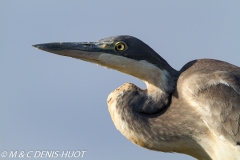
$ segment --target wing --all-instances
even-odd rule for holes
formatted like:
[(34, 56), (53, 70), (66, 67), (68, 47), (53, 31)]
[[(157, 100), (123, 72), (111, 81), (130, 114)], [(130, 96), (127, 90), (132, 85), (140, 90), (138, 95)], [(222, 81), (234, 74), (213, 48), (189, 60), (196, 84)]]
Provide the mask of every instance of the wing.
[(206, 123), (210, 131), (223, 140), (229, 141), (231, 143), (235, 145), (240, 145), (240, 68), (224, 62), (209, 60), (205, 60), (205, 61), (198, 62), (191, 67), (187, 69), (187, 72), (185, 72), (183, 84), (182, 92), (185, 98), (199, 113), (204, 122)]
[[(198, 93), (199, 99), (202, 103), (203, 111), (206, 113), (202, 115), (202, 119), (207, 123), (210, 130), (220, 138), (224, 140), (224, 139), (229, 141), (236, 145), (240, 145), (240, 92), (237, 92), (232, 86), (224, 84), (218, 83), (220, 84), (209, 86)], [(240, 86), (240, 82), (239, 80), (239, 84)]]
[(204, 70), (195, 70), (189, 74), (188, 79), (185, 84), (184, 92), (186, 97), (188, 97), (189, 103), (196, 108), (204, 121), (207, 125), (209, 129), (213, 133), (221, 139), (226, 140), (235, 145), (240, 145), (240, 70), (237, 66), (234, 69), (226, 67), (224, 70), (216, 70), (218, 69), (208, 71)]

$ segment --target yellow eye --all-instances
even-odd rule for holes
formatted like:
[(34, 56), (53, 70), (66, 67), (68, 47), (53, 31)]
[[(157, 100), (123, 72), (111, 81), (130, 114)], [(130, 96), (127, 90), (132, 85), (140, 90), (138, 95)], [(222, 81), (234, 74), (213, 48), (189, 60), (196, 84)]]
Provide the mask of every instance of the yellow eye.
[(115, 45), (115, 50), (118, 51), (124, 51), (126, 48), (127, 47), (125, 43), (123, 42), (117, 42)]

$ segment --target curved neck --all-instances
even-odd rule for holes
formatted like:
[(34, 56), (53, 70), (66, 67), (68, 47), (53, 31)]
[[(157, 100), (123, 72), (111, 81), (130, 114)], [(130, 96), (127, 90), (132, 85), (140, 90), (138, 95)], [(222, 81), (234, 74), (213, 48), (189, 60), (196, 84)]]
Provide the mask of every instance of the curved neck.
[(153, 58), (154, 62), (150, 62), (146, 60), (136, 60), (120, 56), (104, 53), (99, 56), (99, 60), (97, 63), (106, 67), (117, 70), (126, 74), (131, 75), (145, 82), (149, 91), (155, 88), (156, 89), (158, 88), (164, 92), (170, 93), (174, 88), (179, 73), (175, 70), (164, 60), (159, 56), (154, 59)]
[[(152, 98), (153, 97), (148, 95), (148, 91), (144, 91), (139, 88), (133, 84), (129, 83), (126, 83), (111, 93), (108, 98), (108, 108), (112, 119), (117, 129), (127, 138), (134, 143), (138, 145), (148, 149), (161, 151), (168, 152), (178, 152), (188, 154), (197, 157), (199, 152), (200, 155), (204, 154), (208, 157), (202, 148), (198, 145), (194, 139), (190, 136), (196, 130), (189, 130), (188, 123), (194, 121), (195, 117), (189, 120), (185, 112), (180, 107), (176, 102), (177, 102), (176, 98), (172, 97), (173, 98), (171, 102), (166, 104), (166, 100), (169, 96), (160, 98), (157, 101)], [(185, 115), (185, 121), (180, 120), (183, 115)], [(191, 114), (191, 109), (188, 114)]]

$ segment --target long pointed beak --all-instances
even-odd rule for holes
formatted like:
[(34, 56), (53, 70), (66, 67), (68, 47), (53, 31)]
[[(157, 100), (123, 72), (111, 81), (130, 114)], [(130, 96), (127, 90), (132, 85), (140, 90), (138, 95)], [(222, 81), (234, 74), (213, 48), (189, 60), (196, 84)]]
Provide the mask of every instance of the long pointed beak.
[(91, 62), (97, 63), (99, 55), (103, 53), (106, 53), (106, 49), (101, 48), (101, 46), (102, 44), (98, 42), (54, 42), (52, 43), (46, 43), (33, 45), (35, 48), (49, 52), (60, 55), (79, 59)]

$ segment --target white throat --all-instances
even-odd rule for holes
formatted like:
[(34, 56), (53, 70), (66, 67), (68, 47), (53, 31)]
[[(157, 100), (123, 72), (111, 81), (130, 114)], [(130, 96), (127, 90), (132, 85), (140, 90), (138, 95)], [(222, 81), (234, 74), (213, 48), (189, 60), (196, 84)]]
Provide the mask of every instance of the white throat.
[(168, 86), (168, 82), (169, 74), (166, 70), (162, 70), (145, 60), (141, 60), (139, 61), (132, 59), (120, 56), (104, 53), (98, 57), (99, 62), (98, 64), (102, 65), (108, 68), (114, 69), (119, 71), (133, 76), (145, 82), (148, 90), (150, 92), (158, 92), (163, 93), (167, 92), (173, 88), (168, 88), (173, 86)]

